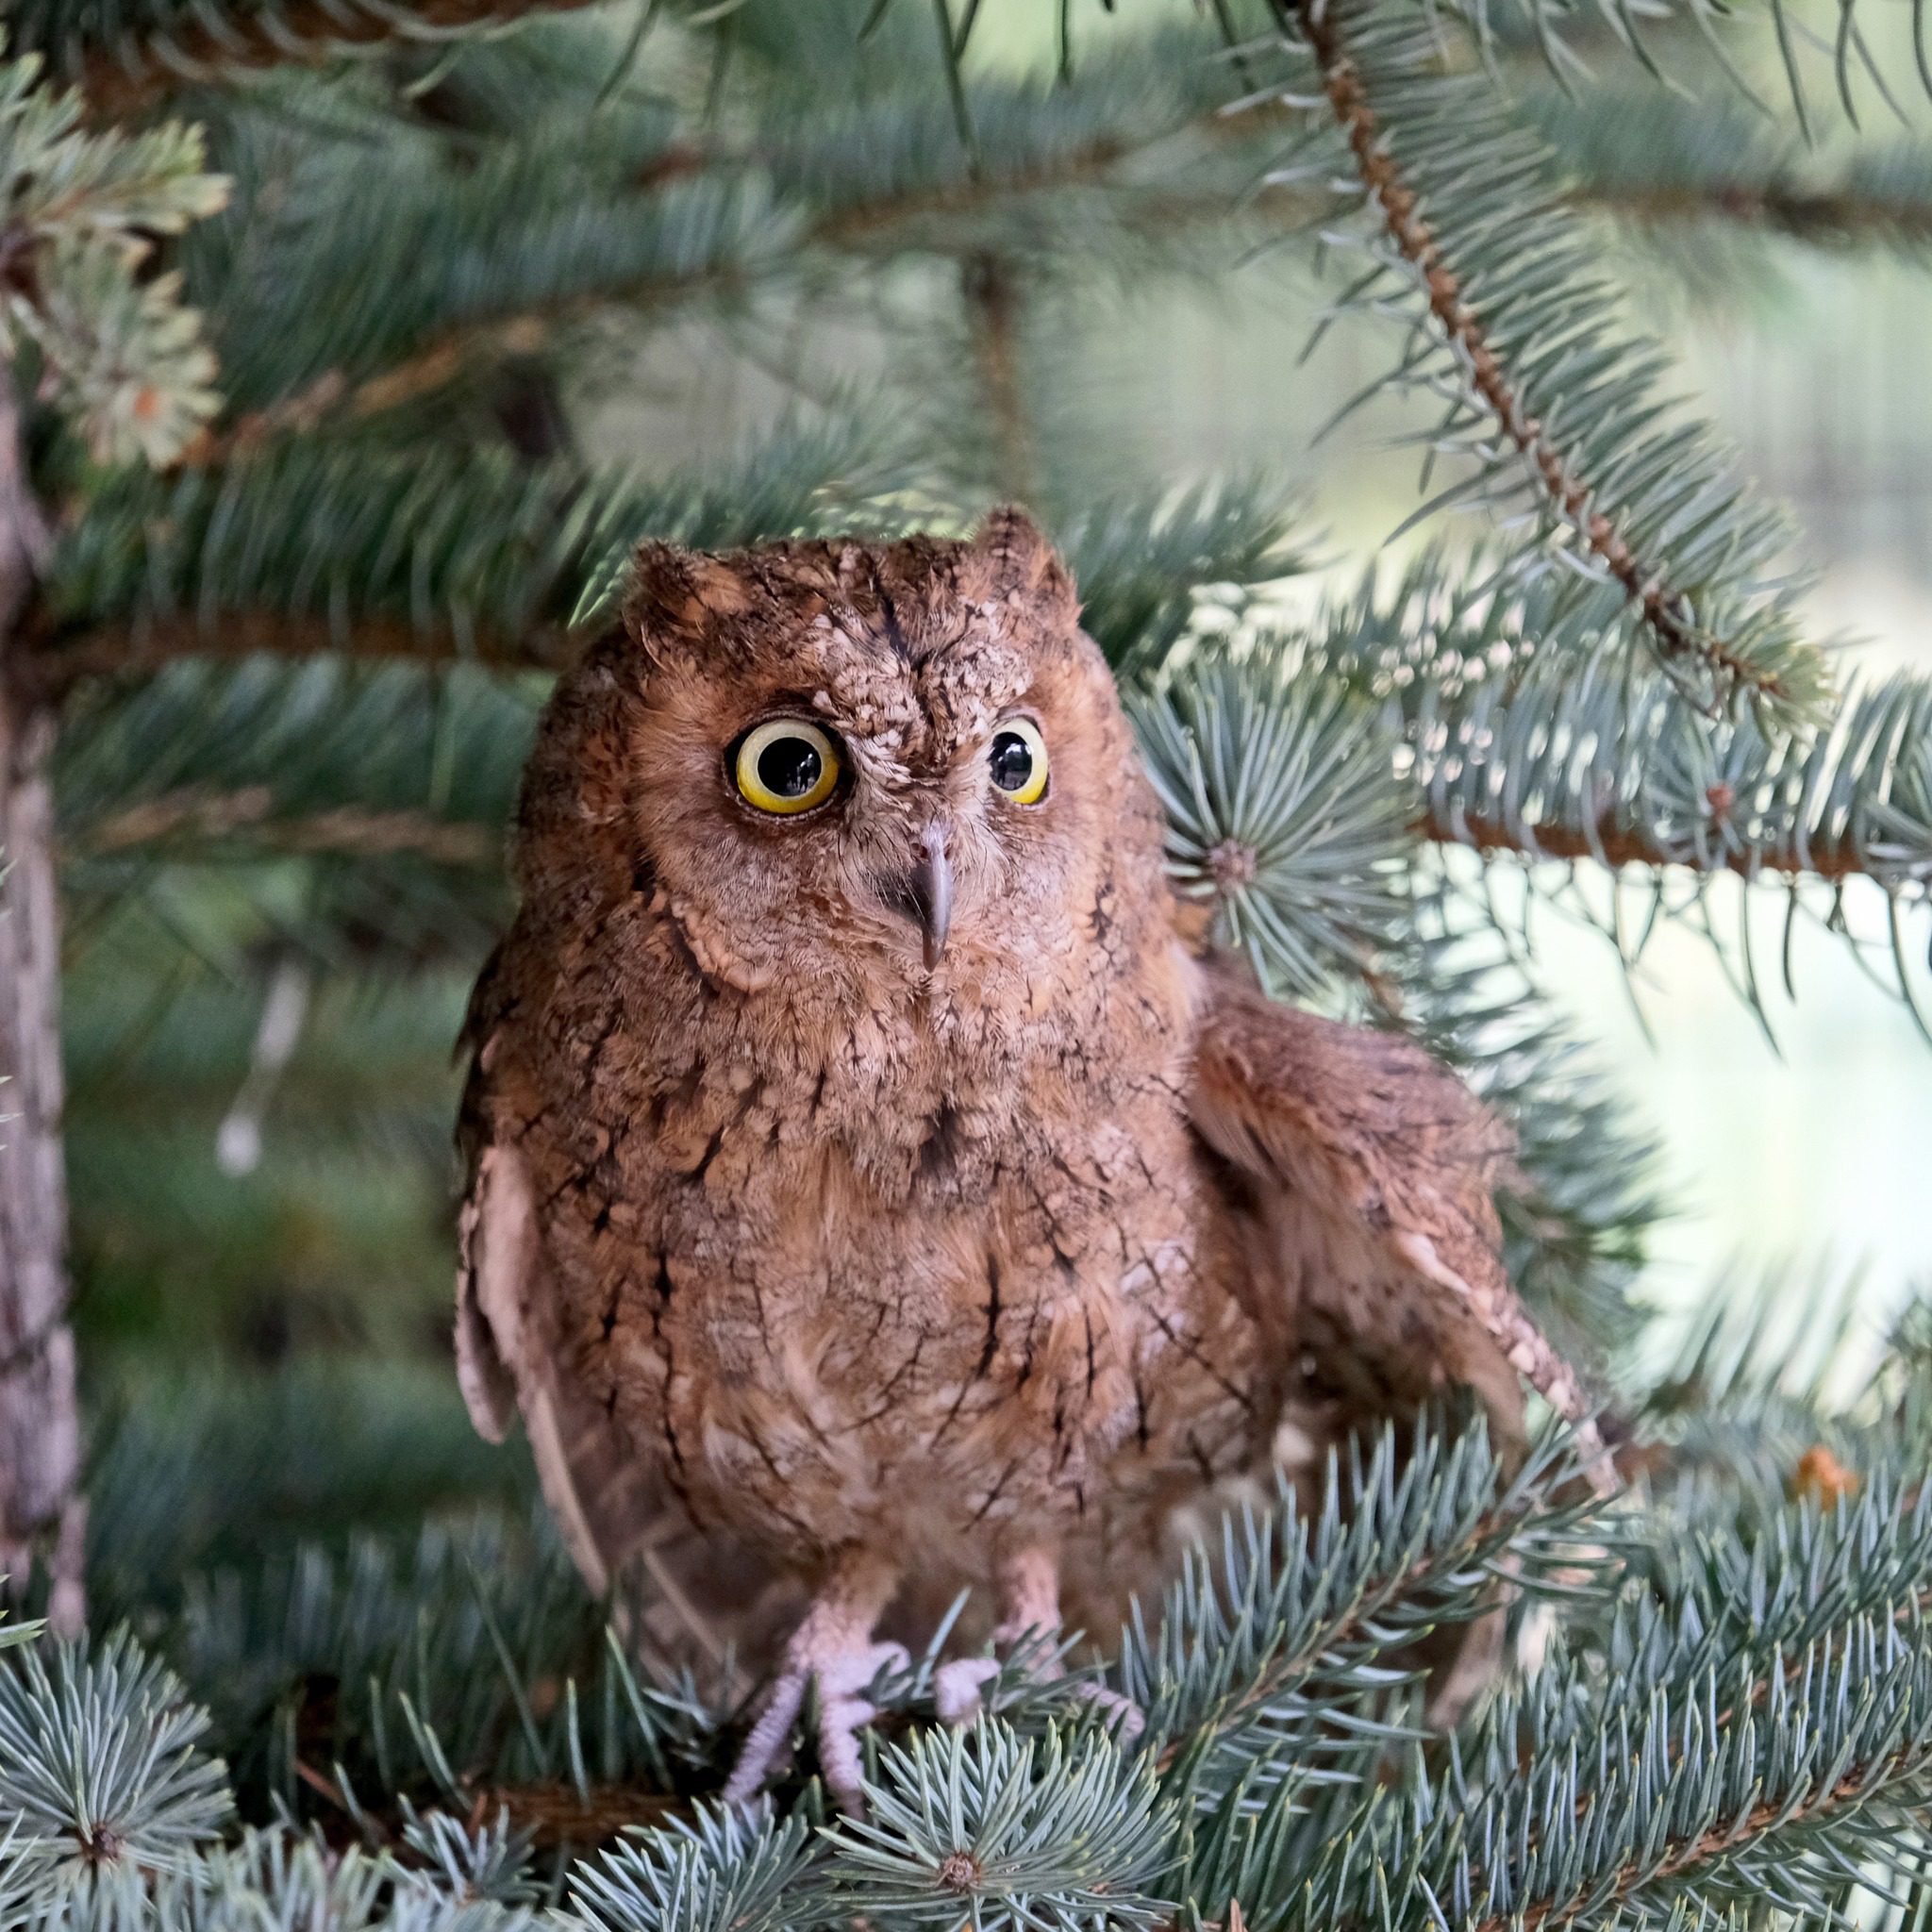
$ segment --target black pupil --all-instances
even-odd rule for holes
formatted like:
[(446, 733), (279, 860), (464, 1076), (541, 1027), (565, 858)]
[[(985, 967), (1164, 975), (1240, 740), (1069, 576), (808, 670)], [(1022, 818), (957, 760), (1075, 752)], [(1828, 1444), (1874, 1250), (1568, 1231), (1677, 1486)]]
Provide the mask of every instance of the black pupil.
[(993, 783), (1003, 791), (1015, 792), (1024, 788), (1032, 775), (1034, 758), (1031, 748), (1020, 734), (1008, 731), (998, 734), (992, 741), (990, 756)]
[(775, 739), (759, 752), (757, 771), (761, 783), (775, 796), (791, 799), (807, 796), (819, 782), (822, 770), (821, 755), (813, 744), (803, 737), (788, 736)]

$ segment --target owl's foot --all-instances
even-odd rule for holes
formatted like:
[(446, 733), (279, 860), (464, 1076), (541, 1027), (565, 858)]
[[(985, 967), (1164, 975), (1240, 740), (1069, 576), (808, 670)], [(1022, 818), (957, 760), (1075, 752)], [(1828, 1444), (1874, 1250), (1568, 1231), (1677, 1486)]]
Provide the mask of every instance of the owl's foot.
[(877, 1709), (864, 1693), (883, 1670), (905, 1670), (908, 1652), (896, 1643), (876, 1642), (785, 1671), (772, 1683), (724, 1790), (727, 1803), (748, 1804), (790, 1754), (792, 1729), (802, 1710), (808, 1687), (816, 1690), (818, 1701), (817, 1752), (820, 1774), (834, 1803), (853, 1814), (862, 1809), (861, 1757), (857, 1734), (877, 1717)]
[(904, 1670), (908, 1653), (896, 1643), (873, 1642), (871, 1633), (897, 1578), (886, 1565), (853, 1555), (835, 1567), (786, 1649), (785, 1667), (768, 1689), (724, 1791), (726, 1802), (742, 1806), (756, 1797), (772, 1773), (789, 1757), (792, 1731), (803, 1708), (808, 1689), (816, 1689), (818, 1703), (817, 1749), (820, 1772), (830, 1796), (842, 1810), (856, 1814), (862, 1810), (862, 1775), (858, 1733), (878, 1714), (864, 1693), (883, 1669)]
[[(1003, 1663), (995, 1657), (959, 1658), (940, 1666), (933, 1677), (936, 1714), (946, 1724), (960, 1724), (969, 1722), (983, 1711), (985, 1687), (999, 1674)], [(1131, 1742), (1144, 1729), (1144, 1716), (1130, 1699), (1106, 1686), (1082, 1679), (1068, 1686), (1067, 1696), (1086, 1702), (1101, 1712), (1123, 1741)], [(1028, 1673), (1040, 1683), (1054, 1683), (1067, 1675), (1058, 1657), (1050, 1653)], [(995, 1631), (995, 1642), (1010, 1641)]]
[(969, 1721), (983, 1709), (985, 1686), (998, 1675), (1003, 1666), (996, 1657), (957, 1658), (938, 1666), (933, 1678), (933, 1693), (937, 1715), (945, 1724), (958, 1725)]
[[(996, 1650), (1008, 1652), (1025, 1646), (1036, 1651), (1026, 1670), (1037, 1682), (1051, 1683), (1067, 1674), (1053, 1641), (1061, 1629), (1058, 1557), (1050, 1548), (1028, 1546), (1010, 1552), (998, 1568), (997, 1582), (1003, 1619), (991, 1635)], [(996, 1657), (960, 1658), (938, 1667), (933, 1680), (937, 1714), (949, 1724), (965, 1723), (983, 1709), (985, 1688), (1003, 1668)], [(1104, 1686), (1084, 1681), (1070, 1687), (1070, 1692), (1101, 1708), (1124, 1740), (1132, 1740), (1145, 1725), (1141, 1712), (1130, 1700)]]

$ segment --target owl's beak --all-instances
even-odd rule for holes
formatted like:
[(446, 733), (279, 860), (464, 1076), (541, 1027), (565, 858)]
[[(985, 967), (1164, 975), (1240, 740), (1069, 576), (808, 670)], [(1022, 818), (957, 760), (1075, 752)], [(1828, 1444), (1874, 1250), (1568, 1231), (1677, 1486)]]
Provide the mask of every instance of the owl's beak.
[(913, 867), (909, 881), (909, 898), (924, 935), (924, 960), (928, 972), (938, 964), (944, 949), (949, 929), (953, 896), (953, 875), (943, 827), (929, 824), (921, 835), (920, 855)]

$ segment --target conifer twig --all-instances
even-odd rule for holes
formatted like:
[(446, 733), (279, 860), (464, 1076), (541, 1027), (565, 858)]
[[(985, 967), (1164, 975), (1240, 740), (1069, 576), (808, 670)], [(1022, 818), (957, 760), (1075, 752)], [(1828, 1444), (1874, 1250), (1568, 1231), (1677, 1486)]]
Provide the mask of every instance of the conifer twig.
[(291, 816), (278, 815), (274, 792), (267, 786), (252, 786), (225, 793), (192, 791), (167, 794), (131, 806), (89, 826), (66, 843), (70, 857), (105, 858), (163, 841), (242, 838), (279, 852), (337, 855), (369, 858), (408, 855), (456, 867), (478, 868), (495, 865), (501, 858), (502, 837), (494, 826), (440, 819), (426, 812), (344, 806)]
[[(333, 368), (269, 407), (202, 433), (182, 455), (187, 464), (208, 467), (252, 452), (282, 435), (313, 433), (334, 421), (361, 422), (423, 399), (475, 368), (540, 355), (552, 348), (559, 331), (618, 303), (637, 310), (742, 289), (755, 271), (745, 263), (712, 264), (626, 289), (570, 293), (556, 300), (452, 327), (391, 366), (353, 382)], [(827, 212), (802, 234), (800, 248), (864, 249), (901, 227), (924, 221), (966, 218), (1007, 199), (1097, 182), (1135, 149), (1109, 134), (1071, 151), (1050, 164), (1030, 166), (995, 180), (985, 176), (851, 202)], [(1177, 213), (1196, 221), (1204, 213), (1198, 198), (1187, 197)], [(664, 177), (661, 167), (638, 185), (646, 192)], [(692, 172), (681, 158), (677, 173)]]
[(1685, 594), (1634, 550), (1610, 516), (1593, 506), (1594, 492), (1571, 456), (1526, 408), (1490, 338), (1480, 313), (1444, 253), (1416, 192), (1390, 146), (1343, 28), (1340, 0), (1273, 0), (1278, 19), (1299, 28), (1320, 70), (1324, 91), (1391, 242), (1421, 278), (1431, 315), (1462, 361), (1469, 382), (1509, 441), (1529, 463), (1551, 507), (1576, 529), (1588, 549), (1635, 603), (1665, 659), (1695, 659), (1718, 673), (1726, 686), (1754, 689), (1775, 700), (1790, 696), (1778, 674), (1743, 658), (1689, 620)]
[(1619, 184), (1579, 189), (1578, 200), (1624, 220), (1646, 223), (1717, 221), (1770, 232), (1801, 242), (1829, 245), (1872, 236), (1922, 244), (1932, 242), (1932, 203), (1850, 188), (1805, 187), (1778, 179), (1757, 183), (1740, 180), (1726, 183)]
[(502, 670), (558, 671), (574, 660), (579, 640), (564, 629), (539, 628), (512, 638), (475, 630), (460, 643), (447, 628), (420, 628), (399, 619), (366, 617), (345, 625), (270, 609), (225, 611), (218, 625), (206, 626), (191, 616), (99, 627), (60, 647), (38, 650), (20, 668), (38, 694), (55, 700), (85, 678), (138, 676), (186, 658), (240, 658), (259, 653), (292, 658), (334, 655), (356, 659), (407, 658), (430, 662), (471, 661)]
[(574, 10), (593, 0), (267, 0), (258, 9), (213, 25), (201, 9), (184, 12), (178, 24), (158, 28), (146, 38), (124, 39), (88, 53), (81, 67), (80, 86), (92, 111), (103, 119), (124, 119), (139, 114), (184, 85), (294, 61), (311, 64), (393, 40), (431, 40), (537, 13)]
[[(1559, 824), (1535, 824), (1526, 837), (1496, 820), (1458, 813), (1453, 819), (1432, 809), (1418, 816), (1409, 826), (1414, 835), (1432, 843), (1460, 845), (1489, 856), (1514, 857), (1533, 862), (1587, 860), (1619, 870), (1628, 867), (1654, 869), (1694, 863), (1689, 854), (1657, 843), (1643, 832), (1605, 817), (1591, 830)], [(1864, 856), (1854, 842), (1827, 843), (1811, 841), (1803, 855), (1781, 846), (1712, 852), (1694, 867), (1701, 871), (1732, 871), (1749, 878), (1774, 872), (1837, 881), (1864, 875), (1869, 869)]]

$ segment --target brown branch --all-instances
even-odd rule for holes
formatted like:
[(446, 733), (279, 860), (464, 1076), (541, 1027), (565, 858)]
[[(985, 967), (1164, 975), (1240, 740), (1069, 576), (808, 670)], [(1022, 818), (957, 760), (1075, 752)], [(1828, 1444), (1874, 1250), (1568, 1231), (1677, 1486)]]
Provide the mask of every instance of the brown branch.
[[(1593, 1886), (1585, 1897), (1548, 1901), (1478, 1922), (1473, 1932), (1508, 1932), (1570, 1923), (1587, 1904), (1594, 1918), (1612, 1903), (1622, 1903), (1661, 1881), (1668, 1881), (1715, 1858), (1741, 1843), (1842, 1807), (1857, 1807), (1890, 1778), (1910, 1772), (1926, 1757), (1926, 1746), (1907, 1742), (1867, 1765), (1847, 1767), (1835, 1780), (1797, 1806), (1774, 1798), (1760, 1800), (1741, 1815), (1704, 1832), (1654, 1865), (1624, 1868), (1607, 1892)], [(1586, 1816), (1594, 1797), (1587, 1792), (1577, 1800), (1577, 1818)], [(1783, 1674), (1788, 1680), (1800, 1673), (1789, 1664)]]
[[(386, 371), (352, 384), (337, 370), (326, 371), (299, 391), (221, 429), (208, 428), (183, 452), (182, 463), (204, 468), (252, 452), (283, 434), (312, 432), (332, 417), (358, 422), (432, 394), (474, 365), (536, 356), (565, 327), (621, 303), (639, 308), (745, 287), (756, 270), (733, 263), (592, 293), (575, 293), (513, 314), (448, 330)], [(1135, 148), (1107, 136), (1045, 165), (1022, 171), (997, 181), (976, 178), (846, 206), (815, 224), (781, 259), (791, 263), (807, 248), (862, 249), (879, 236), (921, 222), (966, 217), (1012, 197), (1098, 180)], [(638, 184), (641, 192), (704, 167), (756, 165), (756, 155), (722, 153), (708, 156), (682, 147), (654, 163)], [(1199, 201), (1189, 200), (1188, 209), (1198, 216)]]
[[(1874, 1766), (1850, 1771), (1806, 1805), (1793, 1808), (1776, 1801), (1759, 1801), (1740, 1819), (1710, 1829), (1656, 1865), (1620, 1876), (1607, 1894), (1592, 1889), (1587, 1903), (1594, 1916), (1612, 1902), (1620, 1903), (1656, 1883), (1669, 1880), (1707, 1862), (1732, 1847), (1784, 1825), (1803, 1821), (1840, 1806), (1856, 1806), (1866, 1796), (1866, 1787), (1890, 1769), (1904, 1769), (1913, 1754), (1903, 1748)], [(1478, 1923), (1474, 1932), (1507, 1932), (1567, 1924), (1584, 1907), (1584, 1899), (1539, 1904), (1518, 1913), (1499, 1914)]]
[(401, 619), (370, 618), (344, 629), (322, 618), (247, 609), (221, 613), (208, 624), (187, 616), (104, 626), (58, 642), (42, 636), (18, 674), (42, 699), (56, 701), (85, 678), (151, 673), (188, 656), (229, 659), (258, 654), (296, 658), (331, 654), (349, 658), (401, 658), (433, 662), (471, 661), (500, 671), (558, 671), (574, 662), (583, 639), (560, 627), (539, 628), (516, 639), (475, 633), (461, 646), (448, 630), (424, 630)]
[(1024, 503), (1032, 498), (1035, 466), (1023, 378), (1024, 288), (1011, 264), (991, 252), (975, 252), (962, 264), (961, 281), (976, 373), (991, 432), (998, 492), (1008, 500)]
[[(1325, 1656), (1364, 1638), (1383, 1610), (1415, 1587), (1443, 1574), (1445, 1551), (1434, 1555), (1418, 1558), (1400, 1574), (1370, 1578), (1357, 1593), (1353, 1607), (1341, 1620), (1320, 1626), (1300, 1651), (1266, 1659), (1256, 1679), (1211, 1719), (1218, 1733), (1225, 1734), (1280, 1695), (1282, 1686), (1297, 1674), (1314, 1670)], [(1507, 1530), (1530, 1520), (1530, 1506), (1522, 1503), (1512, 1510), (1494, 1509), (1483, 1512), (1456, 1545), (1463, 1556), (1498, 1541)], [(1155, 1759), (1162, 1774), (1170, 1771), (1200, 1735), (1198, 1729), (1167, 1740)], [(1285, 1557), (1292, 1558), (1297, 1552), (1286, 1550)]]
[(1465, 358), (1473, 386), (1507, 436), (1532, 466), (1552, 504), (1577, 527), (1587, 544), (1637, 605), (1665, 658), (1698, 658), (1731, 680), (1779, 697), (1788, 695), (1780, 679), (1737, 656), (1721, 641), (1701, 632), (1683, 615), (1684, 596), (1638, 557), (1608, 516), (1591, 508), (1591, 491), (1566, 453), (1547, 435), (1540, 420), (1528, 414), (1419, 203), (1381, 134), (1379, 120), (1339, 25), (1340, 0), (1274, 0), (1278, 14), (1297, 21), (1322, 73), (1325, 95), (1354, 154), (1359, 175), (1379, 208), (1390, 239), (1421, 276), (1435, 321)]
[(1932, 242), (1932, 207), (1921, 202), (1824, 188), (1808, 189), (1771, 180), (1761, 186), (1740, 182), (1684, 187), (1658, 184), (1578, 187), (1571, 198), (1578, 205), (1597, 208), (1630, 221), (1658, 223), (1716, 220), (1766, 228), (1816, 246), (1841, 243), (1873, 230), (1900, 240)]
[(416, 0), (406, 9), (391, 0), (379, 8), (346, 8), (336, 0), (267, 0), (256, 16), (225, 19), (219, 30), (192, 14), (141, 40), (98, 49), (86, 57), (78, 80), (91, 109), (101, 118), (119, 119), (137, 114), (180, 88), (215, 74), (261, 69), (291, 61), (315, 65), (340, 54), (403, 38), (425, 38), (536, 13), (574, 10), (595, 0)]
[(500, 829), (474, 823), (442, 820), (425, 812), (340, 807), (297, 816), (278, 816), (275, 796), (266, 785), (225, 792), (195, 789), (166, 793), (102, 818), (63, 841), (68, 858), (111, 857), (154, 844), (240, 839), (280, 853), (338, 855), (367, 858), (410, 855), (453, 867), (490, 870), (501, 862), (503, 841)]
[(1730, 871), (1748, 877), (1775, 873), (1838, 881), (1873, 873), (1868, 857), (1850, 841), (1817, 841), (1809, 844), (1802, 860), (1794, 850), (1747, 852), (1726, 847), (1705, 862), (1606, 818), (1591, 832), (1575, 826), (1538, 824), (1524, 838), (1500, 822), (1465, 813), (1448, 817), (1430, 809), (1410, 822), (1412, 835), (1435, 843), (1464, 846), (1489, 856), (1513, 856), (1531, 862), (1589, 860), (1617, 870), (1634, 866), (1654, 870), (1677, 865), (1703, 872)]

